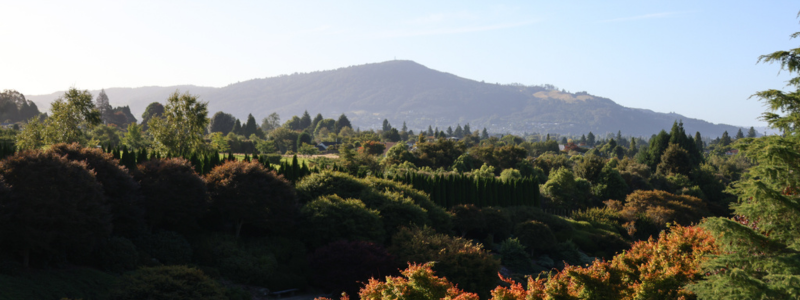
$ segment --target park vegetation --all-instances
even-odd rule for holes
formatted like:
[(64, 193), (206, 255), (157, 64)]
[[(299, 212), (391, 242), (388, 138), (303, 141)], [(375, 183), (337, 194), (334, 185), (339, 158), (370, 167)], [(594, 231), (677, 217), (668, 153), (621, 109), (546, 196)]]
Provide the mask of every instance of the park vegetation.
[[(251, 114), (244, 122), (223, 111), (208, 117), (207, 105), (188, 92), (171, 94), (164, 104), (155, 102), (148, 106), (139, 124), (127, 108), (111, 108), (103, 91), (93, 101), (91, 93), (72, 88), (53, 103), (48, 117), (16, 91), (0, 93), (1, 115), (16, 123), (0, 132), (0, 293), (19, 298), (177, 299), (242, 299), (297, 290), (317, 290), (333, 298), (390, 299), (784, 299), (797, 298), (800, 281), (798, 177), (800, 173), (800, 80), (797, 76), (788, 85), (798, 91), (768, 90), (755, 94), (770, 107), (762, 118), (784, 134), (757, 138), (754, 129), (731, 136), (726, 132), (714, 140), (686, 132), (679, 119), (671, 128), (647, 137), (623, 136), (621, 131), (602, 136), (589, 132), (578, 137), (553, 134), (499, 135), (457, 124), (454, 128), (398, 129), (385, 120), (381, 129), (356, 130), (344, 114), (332, 119), (306, 112), (282, 123), (277, 113), (266, 116), (259, 125)], [(800, 65), (795, 49), (762, 56), (761, 61), (780, 63), (784, 69), (796, 74)], [(92, 285), (64, 278), (63, 274), (74, 274)], [(44, 277), (43, 289), (29, 288)]]

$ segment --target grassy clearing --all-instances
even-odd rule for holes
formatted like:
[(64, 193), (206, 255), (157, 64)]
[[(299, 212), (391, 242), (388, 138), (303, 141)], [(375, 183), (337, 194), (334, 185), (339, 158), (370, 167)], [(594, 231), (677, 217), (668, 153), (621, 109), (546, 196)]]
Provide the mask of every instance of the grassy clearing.
[(59, 299), (66, 298), (87, 300), (92, 299), (104, 299), (110, 288), (116, 284), (118, 277), (114, 275), (88, 268), (74, 268), (61, 270), (32, 270), (17, 276), (12, 276), (0, 274), (0, 300), (33, 299)]

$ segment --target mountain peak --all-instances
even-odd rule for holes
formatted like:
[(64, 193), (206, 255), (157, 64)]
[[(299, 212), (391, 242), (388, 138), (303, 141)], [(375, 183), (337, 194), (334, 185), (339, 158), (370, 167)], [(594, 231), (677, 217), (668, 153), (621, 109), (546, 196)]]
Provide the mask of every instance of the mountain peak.
[[(649, 136), (662, 130), (669, 130), (676, 119), (682, 119), (687, 132), (699, 131), (706, 136), (719, 136), (725, 131), (736, 132), (737, 127), (715, 124), (674, 114), (667, 114), (623, 107), (608, 99), (591, 95), (585, 92), (569, 93), (546, 86), (536, 86), (487, 84), (432, 69), (411, 60), (392, 60), (330, 70), (251, 80), (219, 88), (194, 87), (189, 91), (209, 103), (209, 112), (223, 111), (243, 119), (251, 113), (260, 120), (275, 111), (286, 120), (307, 110), (311, 114), (321, 113), (324, 117), (335, 118), (344, 112), (356, 128), (380, 128), (384, 119), (388, 119), (392, 124), (407, 123), (408, 127), (416, 132), (430, 125), (441, 129), (469, 123), (472, 128), (487, 128), (490, 132), (515, 133), (530, 132), (572, 134), (580, 135), (591, 131), (597, 134), (621, 131), (626, 135)], [(162, 102), (178, 87), (105, 89), (112, 105), (129, 105), (135, 114), (140, 114), (148, 104), (155, 101)], [(42, 105), (55, 99), (52, 95), (27, 97)]]

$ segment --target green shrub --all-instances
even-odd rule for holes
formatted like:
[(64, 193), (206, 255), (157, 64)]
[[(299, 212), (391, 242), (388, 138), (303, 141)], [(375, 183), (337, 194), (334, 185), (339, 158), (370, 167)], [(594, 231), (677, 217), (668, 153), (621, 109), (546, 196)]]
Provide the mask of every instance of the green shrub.
[(162, 266), (158, 267), (149, 267), (140, 269), (124, 277), (120, 285), (113, 290), (109, 298), (118, 300), (135, 299), (172, 299), (176, 300), (185, 299), (227, 299), (225, 289), (215, 281), (206, 276), (201, 270), (184, 266)]
[(592, 226), (613, 232), (624, 233), (622, 226), (623, 220), (619, 212), (619, 211), (606, 207), (601, 208), (590, 208), (573, 212), (572, 219), (579, 221), (584, 221), (589, 222)]
[(383, 224), (378, 211), (373, 209), (368, 209), (363, 202), (357, 199), (343, 199), (335, 194), (330, 196), (322, 196), (308, 203), (301, 208), (300, 215), (300, 230), (301, 234), (309, 246), (316, 248), (325, 244), (342, 239), (353, 241), (358, 240), (371, 241), (380, 243), (384, 241), (385, 233)]
[(510, 235), (513, 228), (513, 224), (507, 212), (501, 209), (492, 207), (485, 207), (481, 209), (481, 213), (485, 222), (484, 232), (494, 238), (493, 241), (501, 241), (505, 239)]
[(411, 200), (402, 196), (402, 194), (398, 193), (386, 192), (382, 194), (391, 200), (380, 207), (379, 210), (386, 234), (390, 236), (394, 234), (402, 227), (426, 226), (427, 222), (427, 211), (416, 204)]
[(546, 224), (556, 234), (570, 235), (574, 230), (572, 224), (568, 221), (558, 216), (546, 213), (540, 209), (529, 206), (514, 206), (512, 207), (507, 207), (502, 209), (507, 212), (511, 220), (512, 224), (517, 224), (531, 220), (535, 220)]
[(135, 244), (138, 250), (143, 252), (155, 259), (160, 263), (166, 265), (172, 265), (185, 264), (190, 262), (192, 257), (192, 248), (186, 239), (181, 235), (177, 233), (169, 231), (159, 231), (153, 234), (141, 237), (135, 240)]
[(425, 263), (435, 261), (434, 269), (439, 275), (447, 278), (464, 290), (477, 293), (483, 297), (488, 298), (490, 290), (498, 284), (496, 275), (500, 268), (500, 262), (489, 254), (481, 245), (462, 238), (436, 233), (432, 228), (402, 228), (392, 239), (392, 245), (388, 251), (396, 256), (398, 262), (404, 262)]
[(194, 250), (193, 259), (195, 263), (209, 267), (209, 272), (215, 272), (224, 277), (240, 283), (269, 287), (269, 289), (278, 290), (290, 288), (302, 288), (306, 286), (307, 271), (306, 250), (301, 241), (279, 237), (251, 239), (237, 239), (231, 235), (221, 234), (208, 234), (191, 239)]
[(219, 271), (223, 276), (232, 280), (238, 283), (256, 285), (266, 285), (269, 277), (274, 273), (277, 262), (273, 255), (268, 253), (260, 255), (246, 251), (245, 249), (237, 249), (237, 250), (220, 259)]
[(456, 205), (449, 209), (453, 216), (453, 224), (455, 231), (459, 233), (463, 237), (469, 236), (472, 237), (476, 237), (477, 232), (482, 231), (486, 226), (486, 222), (480, 208), (472, 204), (462, 204)]
[(558, 244), (554, 253), (558, 262), (562, 263), (560, 264), (556, 263), (559, 267), (563, 266), (561, 264), (565, 263), (571, 265), (586, 265), (592, 262), (592, 259), (582, 252), (579, 249), (575, 244), (570, 241)]
[(105, 270), (116, 273), (120, 273), (129, 270), (135, 269), (138, 264), (139, 254), (134, 244), (129, 239), (122, 237), (112, 237), (102, 244), (95, 251), (95, 258), (100, 267)]
[(525, 247), (532, 253), (550, 253), (557, 242), (553, 233), (547, 225), (538, 221), (532, 220), (520, 223), (515, 226), (514, 234)]
[(358, 179), (345, 173), (329, 171), (324, 171), (319, 173), (315, 173), (305, 177), (299, 182), (296, 185), (297, 194), (301, 203), (308, 203), (322, 196), (333, 195), (337, 195), (345, 199), (350, 198), (359, 199), (363, 200), (362, 195), (366, 191), (373, 192), (365, 183)]
[(521, 244), (519, 240), (515, 238), (509, 238), (502, 242), (500, 247), (501, 261), (504, 266), (518, 273), (529, 274), (533, 272), (533, 267), (532, 262), (525, 248), (525, 246)]
[(279, 165), (282, 159), (283, 158), (281, 154), (273, 153), (264, 154), (271, 165), (272, 164)]
[(384, 191), (401, 193), (406, 197), (411, 199), (418, 205), (427, 211), (427, 217), (430, 226), (440, 232), (449, 232), (452, 225), (452, 215), (443, 208), (435, 204), (426, 193), (415, 189), (410, 185), (400, 183), (395, 181), (373, 177), (368, 177), (363, 181), (377, 191)]

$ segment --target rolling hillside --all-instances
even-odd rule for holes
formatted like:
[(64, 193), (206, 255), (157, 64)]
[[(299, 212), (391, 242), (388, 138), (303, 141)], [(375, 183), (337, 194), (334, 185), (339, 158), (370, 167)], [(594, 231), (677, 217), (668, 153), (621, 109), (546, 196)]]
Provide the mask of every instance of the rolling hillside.
[[(209, 102), (210, 114), (222, 110), (243, 119), (251, 112), (258, 120), (273, 112), (278, 112), (284, 121), (307, 110), (312, 114), (321, 113), (328, 118), (335, 118), (344, 112), (354, 125), (363, 128), (379, 128), (385, 117), (396, 127), (406, 121), (409, 128), (416, 131), (431, 126), (443, 128), (468, 123), (474, 128), (486, 127), (490, 132), (505, 133), (539, 132), (544, 133), (579, 134), (591, 131), (600, 134), (621, 130), (625, 135), (648, 136), (662, 129), (669, 130), (674, 120), (683, 120), (687, 132), (699, 131), (705, 136), (720, 136), (725, 130), (734, 135), (738, 127), (688, 118), (678, 114), (657, 113), (650, 110), (623, 107), (608, 99), (584, 93), (569, 93), (540, 86), (502, 85), (485, 83), (459, 77), (455, 75), (430, 69), (412, 61), (389, 61), (332, 70), (303, 73), (245, 81), (218, 88), (191, 86), (120, 88), (105, 89), (113, 106), (128, 105), (137, 117), (151, 101), (163, 102), (175, 90), (188, 91)], [(27, 96), (43, 109), (50, 107), (48, 103), (64, 92), (59, 92), (47, 95)]]

